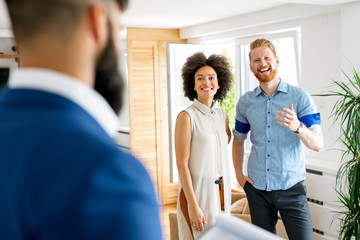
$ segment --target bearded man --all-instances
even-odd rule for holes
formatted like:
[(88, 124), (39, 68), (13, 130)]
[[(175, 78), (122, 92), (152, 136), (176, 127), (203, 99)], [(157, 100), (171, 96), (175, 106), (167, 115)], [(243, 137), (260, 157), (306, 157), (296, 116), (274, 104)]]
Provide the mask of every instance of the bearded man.
[[(306, 194), (306, 189), (303, 183), (306, 176), (303, 145), (314, 151), (320, 151), (323, 145), (323, 140), (320, 127), (320, 115), (316, 110), (315, 106), (309, 94), (302, 89), (291, 85), (280, 79), (277, 73), (279, 62), (274, 45), (268, 39), (257, 39), (251, 43), (249, 57), (251, 70), (259, 81), (259, 86), (241, 96), (236, 107), (236, 120), (233, 144), (233, 161), (237, 180), (246, 192), (250, 209), (252, 223), (271, 232), (276, 233), (276, 225), (279, 212), (287, 232), (289, 239), (302, 239), (307, 240), (312, 239), (312, 224)], [(243, 174), (244, 142), (249, 132), (252, 145), (247, 167), (248, 176)]]
[(6, 0), (12, 25), (20, 56), (20, 69), (11, 72), (8, 85), (1, 90), (0, 98), (0, 239), (146, 239), (157, 240), (162, 238), (158, 207), (152, 182), (143, 165), (136, 158), (120, 150), (113, 138), (117, 133), (119, 123), (116, 115), (121, 109), (123, 81), (117, 69), (118, 32), (120, 28), (119, 17), (128, 5), (128, 0)]

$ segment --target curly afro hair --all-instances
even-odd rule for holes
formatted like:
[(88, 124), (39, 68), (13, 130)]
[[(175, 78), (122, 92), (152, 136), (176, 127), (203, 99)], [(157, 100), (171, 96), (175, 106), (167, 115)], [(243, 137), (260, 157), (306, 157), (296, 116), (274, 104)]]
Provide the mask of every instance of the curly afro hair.
[(212, 67), (215, 71), (217, 75), (218, 83), (220, 87), (214, 97), (214, 100), (217, 101), (222, 102), (225, 98), (230, 88), (232, 80), (232, 76), (231, 67), (228, 60), (225, 56), (213, 54), (207, 58), (202, 52), (198, 52), (188, 58), (182, 69), (183, 86), (184, 92), (184, 96), (189, 98), (192, 102), (197, 97), (197, 93), (194, 89), (195, 83), (195, 74), (200, 68), (204, 66), (208, 66)]

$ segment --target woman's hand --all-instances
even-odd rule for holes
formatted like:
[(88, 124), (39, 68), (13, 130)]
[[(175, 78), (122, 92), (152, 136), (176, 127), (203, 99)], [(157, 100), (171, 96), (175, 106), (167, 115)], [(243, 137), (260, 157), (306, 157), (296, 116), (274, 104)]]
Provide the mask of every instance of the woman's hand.
[(205, 227), (204, 228), (204, 224), (208, 224), (207, 223), (202, 210), (197, 206), (189, 206), (190, 223), (194, 229), (200, 232), (203, 232)]

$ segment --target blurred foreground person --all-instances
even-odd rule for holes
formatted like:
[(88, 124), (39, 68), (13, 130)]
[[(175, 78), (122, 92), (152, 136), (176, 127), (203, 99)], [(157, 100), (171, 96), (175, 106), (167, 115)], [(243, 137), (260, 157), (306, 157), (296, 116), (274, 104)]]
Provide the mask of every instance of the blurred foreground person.
[(116, 115), (120, 110), (122, 93), (122, 80), (117, 70), (117, 33), (119, 29), (119, 17), (128, 4), (126, 0), (6, 0), (20, 56), (21, 69), (11, 72), (8, 86), (4, 87), (0, 94), (0, 239), (162, 239), (157, 203), (152, 183), (142, 164), (132, 156), (120, 150), (113, 138), (117, 134), (118, 119)]

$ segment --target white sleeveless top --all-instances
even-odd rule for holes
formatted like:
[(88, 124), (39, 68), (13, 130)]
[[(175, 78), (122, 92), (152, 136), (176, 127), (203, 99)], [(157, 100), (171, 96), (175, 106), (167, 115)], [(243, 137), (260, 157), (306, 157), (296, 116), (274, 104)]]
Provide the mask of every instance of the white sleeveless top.
[[(205, 226), (206, 229), (213, 225), (216, 217), (221, 212), (219, 189), (219, 185), (214, 182), (222, 175), (224, 182), (224, 205), (226, 213), (230, 213), (231, 197), (231, 184), (228, 154), (228, 136), (226, 132), (226, 115), (220, 108), (209, 108), (194, 98), (194, 103), (185, 110), (189, 115), (191, 120), (191, 141), (189, 167), (196, 199), (199, 206), (202, 210), (205, 216), (207, 223)], [(178, 197), (177, 211), (179, 235), (179, 240), (188, 240), (192, 239), (190, 230), (182, 213), (180, 207), (180, 201)], [(195, 239), (199, 236), (199, 232), (193, 229)], [(179, 197), (182, 186), (179, 181)]]

